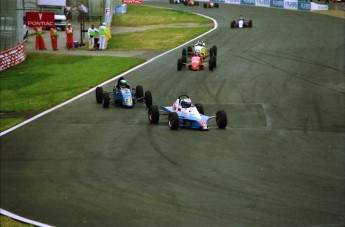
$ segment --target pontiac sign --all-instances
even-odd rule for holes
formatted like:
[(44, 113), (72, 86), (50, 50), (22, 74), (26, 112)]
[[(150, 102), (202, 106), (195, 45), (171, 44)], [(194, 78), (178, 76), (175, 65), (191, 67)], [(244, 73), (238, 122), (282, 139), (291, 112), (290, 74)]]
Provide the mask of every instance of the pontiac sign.
[(55, 23), (54, 18), (54, 13), (48, 12), (26, 12), (26, 25), (30, 27), (40, 26), (45, 27), (54, 27)]

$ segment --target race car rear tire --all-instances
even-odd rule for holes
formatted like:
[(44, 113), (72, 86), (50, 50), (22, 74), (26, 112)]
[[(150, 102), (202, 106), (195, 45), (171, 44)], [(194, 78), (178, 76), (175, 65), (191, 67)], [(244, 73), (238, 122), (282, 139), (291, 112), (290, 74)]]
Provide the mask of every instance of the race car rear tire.
[(152, 105), (152, 101), (153, 101), (152, 97), (152, 93), (149, 91), (145, 91), (145, 97), (144, 95), (145, 103), (146, 107), (148, 107)]
[(215, 56), (217, 56), (217, 46), (215, 45), (213, 46), (212, 47), (213, 51)]
[(150, 107), (149, 105), (148, 114), (148, 118), (150, 123), (153, 124), (157, 124), (159, 121), (159, 110), (157, 106), (155, 105), (151, 105)]
[(252, 20), (249, 20), (248, 24), (249, 28), (252, 28), (253, 24)]
[(200, 114), (204, 115), (204, 109), (202, 104), (198, 103), (194, 104), (194, 105), (197, 109)]
[(209, 70), (213, 71), (214, 67), (214, 61), (213, 56), (211, 59), (210, 57), (209, 64)]
[(168, 120), (169, 128), (173, 130), (177, 130), (179, 125), (179, 118), (177, 113), (175, 112), (171, 112), (169, 115)]
[(213, 58), (213, 65), (215, 69), (217, 66), (217, 57), (215, 55)]
[(203, 6), (205, 8), (207, 8), (207, 3), (204, 3)]
[(215, 7), (218, 8), (219, 8), (219, 4), (217, 3), (215, 3)]
[(103, 108), (109, 108), (110, 98), (110, 97), (108, 92), (104, 92), (103, 97)]
[(182, 57), (187, 55), (187, 51), (186, 48), (183, 48), (182, 51)]
[(186, 56), (182, 56), (182, 63), (186, 64), (187, 62), (187, 57)]
[(187, 53), (189, 56), (193, 54), (193, 50), (192, 46), (188, 46), (187, 49)]
[(181, 71), (183, 63), (181, 58), (179, 58), (177, 62), (177, 70), (180, 71)]
[(103, 88), (101, 87), (97, 87), (95, 92), (96, 94), (96, 102), (98, 103), (102, 103), (103, 99)]
[(144, 91), (142, 86), (141, 85), (137, 85), (139, 86), (136, 86), (136, 91), (135, 95), (137, 100), (139, 101), (137, 102), (143, 102), (144, 95)]
[(210, 53), (210, 57), (214, 56), (215, 55), (214, 51), (215, 50), (211, 47), (209, 51)]
[(233, 21), (232, 21), (230, 26), (232, 30), (235, 26), (235, 23), (237, 22)]
[(226, 128), (227, 124), (227, 116), (225, 111), (221, 110), (219, 110), (218, 112), (217, 110), (216, 116), (216, 120), (217, 126), (221, 129), (222, 129)]

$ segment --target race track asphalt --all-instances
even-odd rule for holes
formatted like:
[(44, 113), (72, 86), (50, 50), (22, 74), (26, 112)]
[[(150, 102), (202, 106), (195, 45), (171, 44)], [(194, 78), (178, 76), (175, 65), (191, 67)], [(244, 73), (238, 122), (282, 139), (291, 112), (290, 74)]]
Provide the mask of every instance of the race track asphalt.
[[(189, 94), (194, 103), (203, 103), (206, 114), (214, 115), (219, 108), (227, 112), (229, 123), (225, 130), (215, 128), (205, 132), (180, 129), (172, 132), (163, 119), (158, 125), (149, 125), (145, 106), (137, 105), (133, 110), (114, 107), (104, 109), (96, 103), (93, 92), (1, 137), (1, 208), (33, 220), (56, 226), (265, 226), (344, 226), (345, 124), (344, 120), (345, 106), (344, 19), (303, 12), (235, 5), (221, 5), (219, 9), (205, 9), (201, 7), (185, 7), (181, 5), (169, 5), (167, 1), (154, 1), (149, 4), (188, 10), (210, 16), (218, 22), (218, 28), (202, 38), (208, 46), (218, 45), (217, 68), (212, 72), (208, 70), (193, 72), (186, 70), (177, 72), (176, 63), (181, 54), (182, 48), (165, 55), (125, 76), (131, 85), (143, 85), (144, 89), (152, 92), (155, 104), (171, 105), (180, 94)], [(237, 18), (241, 14), (255, 23), (252, 29), (230, 29), (230, 21)], [(114, 83), (108, 83), (103, 89), (110, 90)]]

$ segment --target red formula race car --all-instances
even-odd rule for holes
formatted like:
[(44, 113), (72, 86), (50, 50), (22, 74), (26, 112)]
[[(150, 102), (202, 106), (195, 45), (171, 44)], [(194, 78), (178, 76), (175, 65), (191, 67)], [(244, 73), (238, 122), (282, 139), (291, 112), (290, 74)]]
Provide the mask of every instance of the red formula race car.
[(186, 55), (182, 55), (182, 58), (179, 58), (177, 62), (177, 67), (178, 71), (181, 71), (183, 67), (187, 67), (187, 69), (194, 71), (203, 70), (208, 63), (209, 70), (213, 71), (216, 66), (216, 56), (211, 56), (207, 59), (204, 59), (203, 55), (200, 52), (196, 51), (190, 58)]
[(219, 3), (211, 2), (212, 1), (208, 2), (204, 2), (203, 5), (204, 8), (219, 8)]
[(185, 6), (199, 6), (199, 2), (198, 1), (190, 0), (186, 0), (184, 3)]

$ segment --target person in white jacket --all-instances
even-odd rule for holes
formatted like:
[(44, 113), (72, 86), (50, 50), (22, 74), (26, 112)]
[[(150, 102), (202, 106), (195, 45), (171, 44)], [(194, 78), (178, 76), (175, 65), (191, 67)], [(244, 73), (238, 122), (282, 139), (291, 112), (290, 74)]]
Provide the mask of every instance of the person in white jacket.
[(88, 33), (89, 43), (89, 47), (90, 51), (94, 50), (95, 45), (94, 40), (94, 39), (96, 32), (98, 32), (100, 31), (93, 26), (95, 25), (90, 25), (92, 26), (88, 28), (88, 32), (87, 35)]
[(105, 50), (106, 48), (107, 43), (105, 42), (107, 42), (106, 39), (107, 32), (106, 23), (102, 23), (102, 24), (99, 28), (99, 41), (100, 45), (99, 49), (101, 50)]

